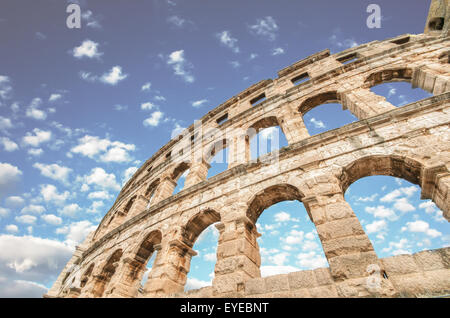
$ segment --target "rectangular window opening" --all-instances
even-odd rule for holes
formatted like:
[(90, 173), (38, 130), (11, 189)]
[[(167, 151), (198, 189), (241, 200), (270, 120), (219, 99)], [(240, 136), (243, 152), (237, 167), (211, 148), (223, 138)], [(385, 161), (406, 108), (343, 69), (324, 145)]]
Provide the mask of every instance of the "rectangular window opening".
[(345, 65), (353, 62), (357, 60), (358, 58), (357, 54), (356, 53), (352, 53), (339, 58), (337, 58), (337, 62), (338, 61)]
[(255, 106), (261, 103), (266, 100), (266, 96), (265, 93), (264, 93), (260, 94), (260, 95), (256, 97), (251, 100), (250, 101), (251, 105), (254, 106)]
[(409, 36), (407, 37), (401, 38), (390, 42), (398, 45), (401, 45), (409, 42), (410, 41), (410, 37)]
[(310, 79), (309, 74), (307, 73), (303, 73), (291, 79), (291, 82), (296, 86), (305, 82), (309, 81)]
[(147, 172), (150, 172), (151, 171), (153, 167), (151, 165), (147, 170)]
[(216, 120), (217, 124), (221, 125), (222, 124), (228, 120), (228, 113), (225, 114)]
[(165, 156), (166, 159), (170, 159), (171, 155), (171, 152), (168, 152)]

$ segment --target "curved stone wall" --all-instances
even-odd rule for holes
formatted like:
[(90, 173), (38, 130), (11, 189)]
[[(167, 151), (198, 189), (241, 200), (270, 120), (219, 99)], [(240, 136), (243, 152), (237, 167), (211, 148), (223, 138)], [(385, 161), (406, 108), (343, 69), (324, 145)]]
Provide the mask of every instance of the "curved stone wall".
[[(298, 200), (304, 204), (317, 230), (330, 267), (314, 271), (314, 281), (318, 284), (317, 272), (326, 281), (334, 296), (395, 296), (409, 291), (387, 274), (383, 276), (378, 289), (360, 283), (373, 273), (372, 268), (381, 274), (389, 272), (389, 261), (378, 259), (366, 234), (344, 196), (347, 187), (360, 178), (372, 175), (387, 175), (403, 178), (422, 187), (422, 198), (433, 200), (449, 221), (450, 183), (450, 89), (449, 38), (440, 34), (407, 35), (383, 41), (375, 41), (333, 55), (327, 50), (317, 53), (278, 72), (278, 78), (261, 81), (212, 110), (149, 158), (127, 183), (95, 231), (88, 236), (61, 273), (46, 297), (159, 297), (178, 295), (183, 291), (192, 256), (197, 255), (192, 247), (202, 231), (215, 222), (219, 233), (214, 283), (201, 294), (209, 297), (244, 296), (269, 293), (252, 291), (260, 279), (260, 257), (255, 223), (264, 209), (282, 200)], [(320, 104), (338, 102), (357, 117), (359, 121), (313, 136), (309, 135), (303, 121), (304, 114)], [(433, 97), (398, 108), (370, 90), (371, 86), (394, 81), (403, 81), (432, 93)], [(250, 159), (250, 140), (259, 130), (278, 125), (286, 137), (288, 146), (254, 160)], [(207, 180), (209, 163), (214, 155), (224, 148), (228, 149), (228, 170)], [(156, 258), (146, 284), (141, 288), (139, 283), (145, 271), (145, 264), (155, 252)], [(284, 285), (275, 278), (264, 278), (265, 286), (276, 293), (283, 290), (273, 286)], [(188, 169), (184, 189), (172, 196), (178, 178)], [(326, 295), (309, 291), (283, 294), (292, 297)], [(309, 273), (300, 272), (280, 280), (297, 281)], [(450, 276), (447, 262), (440, 270)], [(450, 291), (450, 286), (447, 280), (442, 290)], [(308, 79), (300, 84), (294, 85), (300, 79)]]

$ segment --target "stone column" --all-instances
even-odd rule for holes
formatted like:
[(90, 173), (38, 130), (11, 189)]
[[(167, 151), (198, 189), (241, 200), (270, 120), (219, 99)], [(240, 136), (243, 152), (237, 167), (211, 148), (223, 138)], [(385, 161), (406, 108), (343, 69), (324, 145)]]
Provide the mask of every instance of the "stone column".
[(347, 109), (353, 114), (360, 120), (368, 118), (397, 108), (390, 103), (386, 101), (385, 97), (373, 93), (370, 89), (366, 88), (359, 88), (344, 92), (338, 92), (338, 95), (340, 95), (340, 100), (342, 101), (343, 109)]
[(202, 157), (201, 161), (197, 162), (193, 162), (190, 168), (188, 175), (187, 175), (185, 180), (184, 187), (186, 189), (207, 179), (208, 171), (210, 167), (210, 166)]
[(423, 171), (421, 179), (421, 199), (431, 199), (442, 212), (444, 217), (450, 222), (450, 173), (447, 168), (445, 164), (441, 163), (436, 164), (431, 166), (426, 167)]
[(368, 275), (367, 270), (370, 264), (379, 264), (378, 258), (368, 237), (365, 233), (360, 223), (349, 204), (345, 200), (342, 192), (332, 194), (320, 195), (307, 197), (302, 200), (306, 207), (309, 215), (315, 225), (330, 267), (331, 274), (335, 281), (342, 281), (348, 279), (364, 277)]
[(285, 135), (289, 145), (293, 144), (309, 137), (311, 137), (304, 123), (302, 115), (303, 114), (290, 112), (289, 113), (285, 113), (283, 117), (279, 121), (280, 127)]
[(177, 184), (168, 176), (167, 176), (163, 178), (162, 179), (155, 192), (152, 202), (153, 205), (158, 203), (163, 200), (171, 196)]
[(225, 223), (219, 223), (216, 226), (220, 233), (217, 251), (217, 261), (215, 267), (215, 277), (213, 281), (213, 292), (215, 296), (228, 297), (235, 297), (244, 293), (244, 282), (250, 279), (260, 277), (260, 265), (261, 263), (259, 251), (259, 247), (256, 240), (260, 235), (257, 231), (253, 222), (246, 216), (242, 216), (235, 220)]
[(157, 297), (166, 296), (175, 293), (183, 292), (190, 266), (191, 257), (198, 254), (193, 249), (178, 239), (174, 239), (168, 243), (168, 246), (162, 250), (162, 253), (158, 253), (147, 281), (144, 287), (144, 297)]
[(148, 200), (144, 195), (138, 195), (131, 208), (128, 214), (129, 214), (129, 218), (131, 218), (146, 210), (147, 206)]
[(415, 88), (419, 87), (435, 95), (443, 94), (444, 93), (450, 91), (450, 66), (446, 64), (433, 63), (421, 66), (414, 69), (412, 80), (412, 87)]
[(234, 136), (230, 145), (228, 149), (228, 169), (232, 168), (239, 165), (248, 163), (250, 160), (250, 146), (249, 137), (245, 134), (243, 134), (238, 136)]

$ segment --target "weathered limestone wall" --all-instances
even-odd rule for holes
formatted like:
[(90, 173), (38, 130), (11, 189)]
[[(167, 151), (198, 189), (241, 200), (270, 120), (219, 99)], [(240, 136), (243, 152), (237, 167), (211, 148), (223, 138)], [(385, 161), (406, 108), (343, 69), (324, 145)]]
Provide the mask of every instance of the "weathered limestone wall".
[[(202, 118), (200, 128), (195, 124), (163, 147), (139, 169), (127, 183), (95, 232), (88, 236), (62, 271), (46, 297), (165, 297), (183, 292), (192, 257), (196, 255), (194, 243), (203, 230), (215, 222), (219, 232), (215, 276), (212, 287), (190, 292), (187, 296), (201, 295), (215, 297), (259, 295), (307, 297), (333, 296), (346, 297), (368, 296), (391, 297), (401, 293), (411, 295), (448, 290), (448, 250), (378, 260), (372, 245), (350, 205), (345, 200), (344, 193), (350, 184), (363, 177), (374, 175), (387, 175), (405, 179), (422, 187), (422, 199), (430, 199), (443, 211), (445, 219), (450, 220), (450, 81), (449, 38), (440, 35), (403, 35), (383, 42), (376, 41), (332, 55), (326, 50), (298, 62), (280, 71), (278, 79), (259, 82), (208, 113)], [(315, 225), (330, 268), (260, 279), (260, 259), (256, 225), (259, 215), (271, 205), (284, 200), (298, 200), (304, 204), (311, 220)], [(319, 104), (340, 102), (359, 119), (355, 123), (310, 137), (303, 122), (303, 115)], [(371, 86), (394, 81), (404, 81), (434, 93), (433, 97), (398, 108), (370, 91)], [(279, 126), (287, 138), (289, 146), (254, 160), (249, 159), (249, 141), (260, 129)], [(229, 170), (206, 180), (210, 158), (223, 148), (229, 148)], [(375, 291), (366, 285), (371, 269), (386, 273), (389, 278), (381, 280), (381, 288)], [(172, 195), (178, 178), (186, 169), (190, 169), (183, 191)], [(145, 286), (140, 286), (146, 263), (155, 252), (156, 257)], [(298, 77), (308, 76), (309, 80), (298, 85), (293, 82)], [(252, 100), (265, 95), (266, 101), (252, 106)], [(347, 64), (342, 63), (353, 58), (357, 60)], [(447, 277), (438, 281), (443, 273)]]
[[(393, 286), (391, 297), (429, 297), (450, 294), (450, 247), (420, 252), (412, 255), (399, 255), (379, 260), (384, 266), (385, 277), (381, 272), (367, 278), (361, 279), (351, 285), (346, 282), (335, 282), (332, 277), (329, 268), (323, 268), (271, 276), (263, 278), (257, 278), (246, 281), (245, 286), (244, 297), (253, 298), (272, 298), (276, 297), (287, 298), (366, 297), (378, 297), (375, 287), (372, 292), (362, 286), (372, 282), (390, 280)], [(169, 297), (190, 298), (196, 298), (213, 297), (212, 287), (205, 287), (200, 289), (172, 295)]]

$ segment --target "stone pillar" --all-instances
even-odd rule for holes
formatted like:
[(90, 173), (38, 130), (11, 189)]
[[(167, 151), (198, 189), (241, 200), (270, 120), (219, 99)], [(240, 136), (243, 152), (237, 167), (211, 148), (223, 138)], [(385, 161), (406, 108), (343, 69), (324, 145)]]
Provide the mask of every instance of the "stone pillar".
[(166, 177), (162, 179), (155, 192), (155, 194), (152, 201), (152, 204), (156, 204), (172, 195), (175, 188), (177, 184), (168, 176), (166, 176)]
[(447, 64), (434, 63), (421, 66), (414, 69), (412, 80), (412, 87), (415, 88), (419, 87), (435, 95), (443, 94), (444, 93), (450, 91), (450, 66)]
[(244, 293), (244, 284), (248, 279), (260, 277), (260, 265), (261, 263), (257, 239), (260, 235), (257, 231), (253, 222), (247, 216), (243, 216), (235, 220), (225, 223), (219, 223), (216, 226), (220, 233), (217, 251), (217, 261), (215, 267), (215, 277), (213, 281), (213, 292), (215, 296), (228, 297), (235, 297)]
[(146, 210), (148, 202), (148, 200), (145, 196), (141, 195), (138, 195), (133, 204), (128, 214), (129, 214), (129, 218), (131, 218)]
[(303, 119), (302, 114), (298, 114), (290, 112), (284, 115), (279, 121), (280, 127), (283, 132), (284, 133), (289, 145), (293, 144), (309, 137), (311, 137), (304, 123)]
[(364, 277), (368, 275), (367, 268), (373, 264), (379, 265), (379, 260), (368, 237), (365, 233), (360, 223), (349, 204), (345, 200), (342, 192), (332, 194), (318, 195), (311, 197), (307, 197), (302, 200), (306, 207), (309, 215), (315, 225), (330, 267), (331, 274), (336, 282), (348, 279)]
[(183, 292), (190, 266), (191, 257), (198, 254), (193, 249), (178, 239), (174, 239), (168, 243), (168, 246), (162, 250), (162, 253), (158, 253), (147, 281), (144, 287), (144, 297), (160, 297), (169, 295), (174, 293)]
[(201, 161), (197, 162), (193, 162), (190, 168), (188, 175), (187, 175), (185, 180), (184, 187), (186, 189), (207, 179), (208, 171), (210, 167), (210, 166), (202, 157)]
[(450, 222), (450, 173), (447, 168), (445, 164), (441, 163), (436, 164), (425, 168), (423, 171), (421, 178), (421, 199), (431, 199), (442, 212), (444, 217)]
[(230, 145), (228, 149), (228, 169), (232, 168), (239, 165), (248, 163), (250, 160), (250, 146), (249, 137), (245, 134), (243, 134), (238, 136), (234, 136)]
[(368, 118), (397, 108), (390, 103), (386, 101), (385, 97), (373, 93), (370, 89), (366, 88), (359, 88), (344, 92), (338, 92), (338, 95), (340, 95), (340, 100), (342, 101), (343, 109), (347, 109), (353, 114), (360, 120)]

